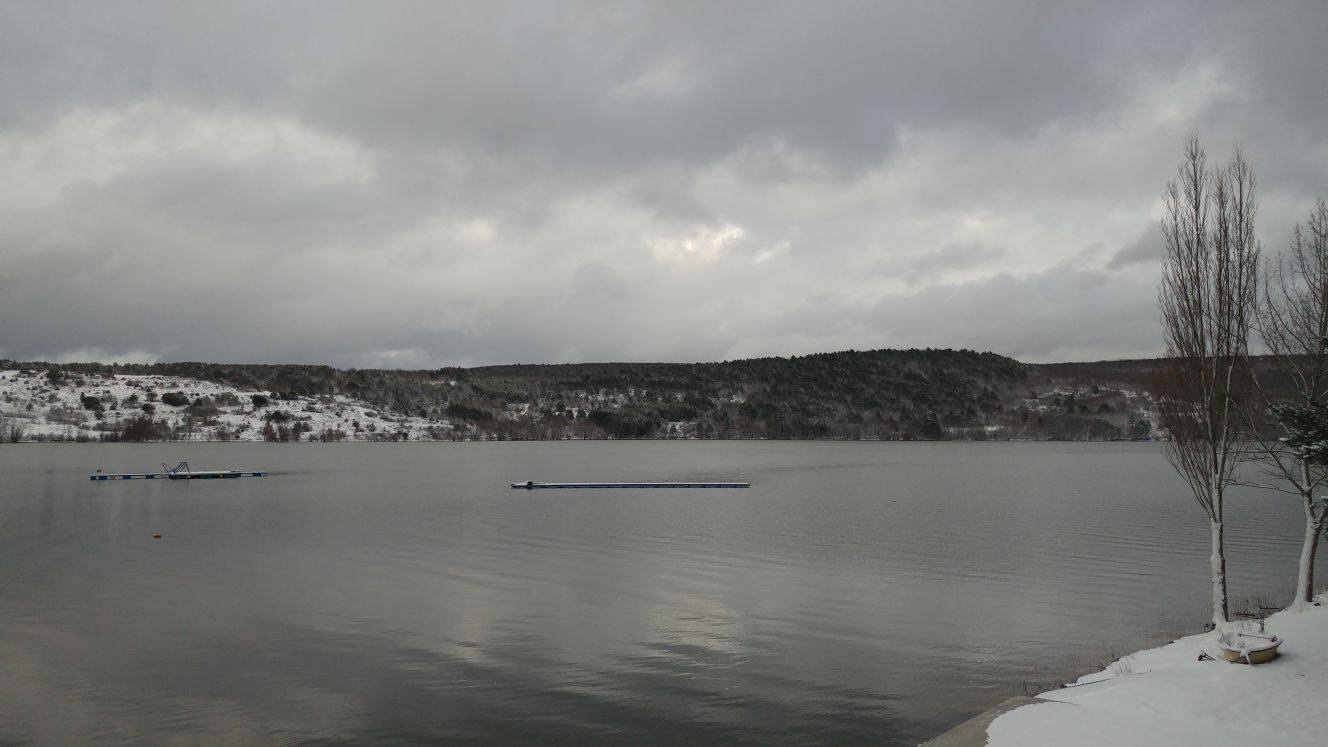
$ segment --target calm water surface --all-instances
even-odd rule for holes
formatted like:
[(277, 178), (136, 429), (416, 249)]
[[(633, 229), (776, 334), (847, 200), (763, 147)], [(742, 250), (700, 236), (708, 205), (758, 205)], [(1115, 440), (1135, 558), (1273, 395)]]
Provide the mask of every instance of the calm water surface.
[[(0, 445), (0, 741), (219, 740), (265, 742), (420, 741), (915, 743), (1037, 682), (1092, 668), (1106, 651), (1124, 653), (1201, 627), (1207, 616), (1207, 526), (1154, 444), (988, 444), (598, 442), (594, 443), (323, 445)], [(1300, 516), (1294, 500), (1252, 491), (1230, 501), (1232, 594), (1285, 601), (1294, 578)], [(512, 491), (513, 480), (654, 480), (693, 479), (751, 480), (748, 491)], [(181, 458), (197, 467), (271, 469), (270, 478), (220, 482), (89, 482), (92, 470), (142, 470)]]

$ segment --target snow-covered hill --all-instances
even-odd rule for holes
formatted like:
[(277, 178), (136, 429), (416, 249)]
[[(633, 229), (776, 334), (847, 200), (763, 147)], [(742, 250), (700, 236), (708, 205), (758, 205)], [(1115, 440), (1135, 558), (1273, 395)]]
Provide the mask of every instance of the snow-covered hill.
[(127, 434), (148, 434), (149, 439), (175, 438), (190, 440), (448, 440), (472, 436), (464, 425), (454, 429), (449, 421), (408, 417), (381, 411), (345, 395), (279, 398), (267, 392), (245, 391), (222, 384), (189, 378), (155, 375), (70, 375), (62, 380), (50, 381), (45, 371), (0, 370), (0, 438), (6, 441), (121, 440)]

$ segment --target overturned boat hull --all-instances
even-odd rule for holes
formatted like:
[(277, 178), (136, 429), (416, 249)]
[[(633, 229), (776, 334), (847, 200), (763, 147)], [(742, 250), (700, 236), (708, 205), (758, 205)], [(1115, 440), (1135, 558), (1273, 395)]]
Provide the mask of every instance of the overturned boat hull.
[(1226, 633), (1218, 639), (1218, 654), (1228, 662), (1256, 665), (1270, 661), (1278, 656), (1278, 649), (1283, 640), (1279, 636), (1264, 634), (1239, 633)]

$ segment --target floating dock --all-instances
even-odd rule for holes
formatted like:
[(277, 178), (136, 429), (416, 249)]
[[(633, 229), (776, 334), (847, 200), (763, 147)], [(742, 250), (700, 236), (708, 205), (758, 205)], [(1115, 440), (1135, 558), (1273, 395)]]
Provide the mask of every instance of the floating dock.
[(263, 477), (268, 475), (267, 471), (215, 470), (207, 470), (195, 471), (190, 469), (187, 461), (183, 461), (173, 469), (162, 464), (163, 471), (151, 473), (105, 473), (99, 472), (90, 476), (90, 480), (97, 481), (143, 479), (149, 480), (156, 479), (184, 480), (203, 479), (234, 479), (242, 477)]
[(725, 489), (750, 488), (752, 483), (744, 482), (578, 482), (542, 482), (529, 481), (511, 483), (511, 489), (687, 489), (716, 488)]
[(266, 471), (246, 471), (222, 470), (220, 471), (198, 471), (186, 473), (172, 473), (168, 472), (154, 473), (98, 473), (90, 476), (90, 480), (95, 481), (145, 479), (149, 480), (154, 479), (186, 480), (191, 479), (230, 479), (244, 477), (263, 477), (268, 475)]

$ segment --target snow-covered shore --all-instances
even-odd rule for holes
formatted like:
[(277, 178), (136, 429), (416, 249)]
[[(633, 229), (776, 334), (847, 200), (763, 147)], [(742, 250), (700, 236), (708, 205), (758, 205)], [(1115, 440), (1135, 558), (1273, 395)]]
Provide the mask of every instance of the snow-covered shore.
[[(294, 440), (426, 440), (459, 435), (450, 422), (411, 417), (387, 412), (351, 397), (334, 395), (280, 399), (271, 393), (246, 390), (213, 382), (189, 378), (157, 375), (99, 375), (71, 376), (55, 386), (42, 371), (0, 370), (0, 439), (8, 440), (16, 428), (22, 441), (102, 440), (107, 434), (115, 434), (135, 419), (148, 416), (169, 430), (172, 438), (208, 441), (234, 440), (263, 441), (266, 426), (289, 433), (298, 427)], [(161, 399), (171, 392), (183, 397), (188, 404), (172, 405)]]
[(1085, 676), (1072, 685), (1036, 696), (1041, 702), (1015, 708), (995, 718), (987, 729), (987, 744), (1002, 746), (1059, 745), (1328, 745), (1328, 605), (1328, 595), (1320, 595), (1318, 607), (1277, 613), (1266, 620), (1266, 629), (1284, 639), (1279, 658), (1258, 667), (1200, 660), (1201, 651), (1213, 650), (1217, 633), (1189, 636), (1162, 647), (1128, 655), (1100, 673)]

